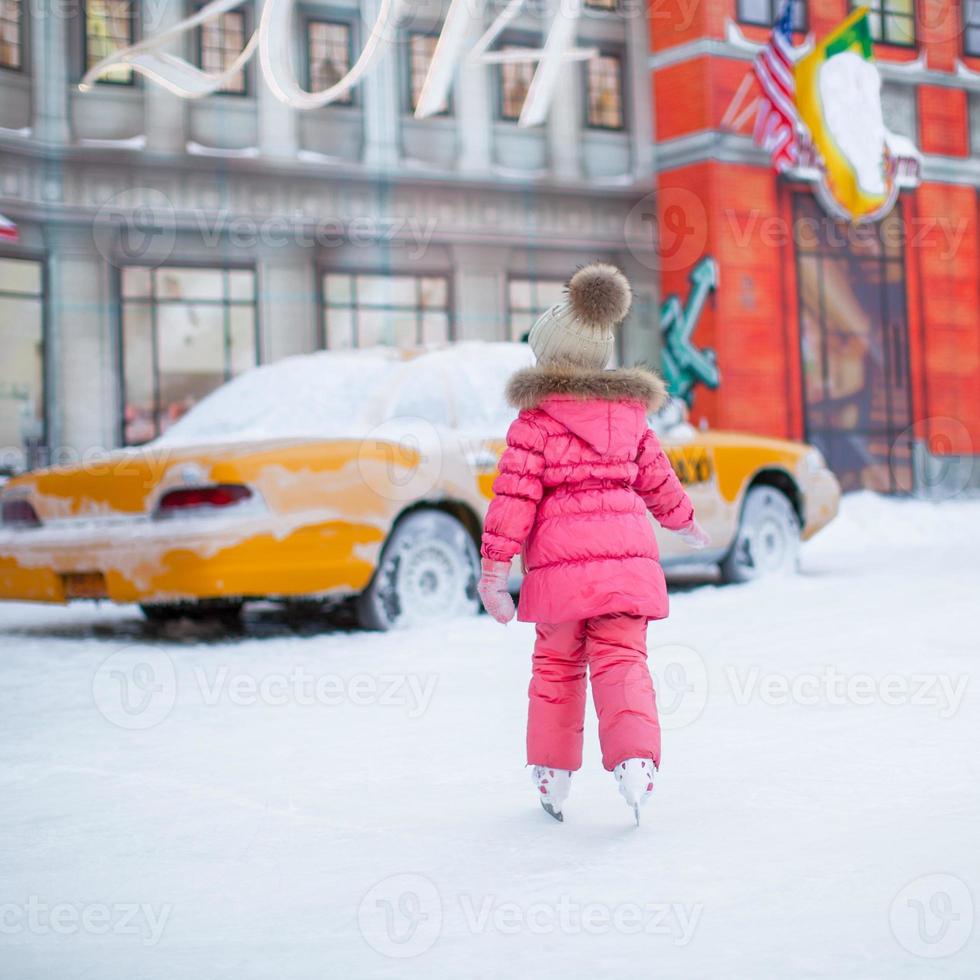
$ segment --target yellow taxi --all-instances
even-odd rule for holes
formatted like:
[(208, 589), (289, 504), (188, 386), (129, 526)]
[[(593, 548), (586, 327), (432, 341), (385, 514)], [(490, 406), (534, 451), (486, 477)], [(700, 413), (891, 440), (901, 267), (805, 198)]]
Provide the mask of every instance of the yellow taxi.
[[(533, 361), (527, 345), (472, 342), (414, 354), (387, 349), (323, 352), (286, 359), (239, 376), (202, 401), (155, 442), (76, 465), (51, 467), (13, 477), (0, 490), (0, 599), (60, 603), (86, 599), (138, 604), (151, 620), (204, 615), (235, 616), (247, 600), (318, 600), (327, 605), (353, 605), (362, 626), (381, 630), (478, 611), (479, 538), (504, 437), (513, 415), (502, 394), (509, 374)], [(652, 421), (714, 544), (694, 559), (720, 565), (725, 579), (742, 581), (795, 567), (800, 544), (836, 515), (840, 489), (817, 450), (804, 444), (740, 434), (694, 430), (672, 403)], [(674, 535), (657, 529), (664, 563), (692, 562), (692, 553)]]

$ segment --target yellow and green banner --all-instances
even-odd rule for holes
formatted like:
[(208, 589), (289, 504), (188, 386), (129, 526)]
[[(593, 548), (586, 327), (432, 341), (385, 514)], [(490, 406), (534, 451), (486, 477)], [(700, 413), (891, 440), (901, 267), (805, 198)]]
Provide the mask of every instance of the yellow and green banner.
[(887, 213), (897, 196), (900, 162), (908, 163), (914, 155), (917, 170), (917, 152), (910, 142), (887, 131), (881, 107), (881, 79), (874, 62), (872, 38), (866, 8), (861, 6), (795, 64), (796, 106), (810, 138), (813, 162), (820, 171), (820, 193), (826, 207), (838, 216), (853, 221), (868, 221)]

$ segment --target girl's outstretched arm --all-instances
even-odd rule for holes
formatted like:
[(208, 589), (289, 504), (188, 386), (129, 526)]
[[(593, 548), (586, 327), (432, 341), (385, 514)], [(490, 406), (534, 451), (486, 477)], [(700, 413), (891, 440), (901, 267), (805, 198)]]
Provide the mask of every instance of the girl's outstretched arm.
[(543, 492), (542, 484), (544, 436), (527, 411), (523, 411), (511, 425), (507, 434), (507, 447), (499, 462), (499, 473), (493, 484), (494, 498), (491, 502), (485, 519), (481, 553), (484, 558), (497, 562), (510, 562), (521, 548), (533, 525), (537, 507)]
[(693, 505), (673, 469), (654, 432), (649, 428), (641, 440), (637, 460), (639, 471), (633, 486), (654, 518), (667, 530), (682, 531), (694, 524), (694, 510)]

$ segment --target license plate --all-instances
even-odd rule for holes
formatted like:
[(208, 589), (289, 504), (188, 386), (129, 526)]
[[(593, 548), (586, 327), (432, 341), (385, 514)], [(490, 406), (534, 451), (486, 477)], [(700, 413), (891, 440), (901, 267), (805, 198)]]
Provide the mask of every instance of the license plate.
[(107, 592), (104, 574), (100, 572), (81, 572), (79, 573), (69, 573), (62, 575), (66, 599), (107, 599)]

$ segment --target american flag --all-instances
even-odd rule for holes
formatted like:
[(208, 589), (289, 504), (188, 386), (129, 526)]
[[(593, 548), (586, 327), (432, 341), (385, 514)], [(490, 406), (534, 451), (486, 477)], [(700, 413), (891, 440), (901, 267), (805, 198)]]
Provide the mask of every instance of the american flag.
[(13, 221), (0, 214), (0, 241), (18, 242), (19, 238), (19, 234), (17, 226)]
[(770, 153), (774, 167), (781, 172), (794, 165), (799, 157), (799, 136), (802, 126), (795, 104), (795, 86), (791, 37), (792, 23), (792, 0), (783, 0), (781, 11), (775, 23), (768, 43), (753, 61), (753, 69), (763, 94), (759, 102), (754, 133), (755, 142)]

